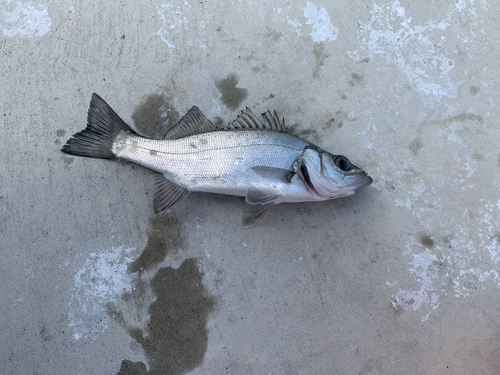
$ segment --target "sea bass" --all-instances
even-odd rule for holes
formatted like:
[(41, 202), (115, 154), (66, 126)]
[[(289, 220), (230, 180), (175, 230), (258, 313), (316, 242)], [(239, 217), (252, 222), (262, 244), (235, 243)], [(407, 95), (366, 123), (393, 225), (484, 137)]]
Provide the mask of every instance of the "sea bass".
[(286, 133), (284, 120), (279, 118), (277, 114), (267, 111), (258, 118), (248, 107), (231, 123), (221, 128), (209, 121), (197, 107), (193, 106), (181, 120), (169, 130), (162, 140), (145, 138), (133, 131), (98, 94), (93, 94), (88, 113), (88, 124), (84, 130), (73, 135), (62, 148), (62, 152), (73, 155), (96, 158), (119, 159), (136, 163), (158, 172), (156, 179), (157, 187), (153, 203), (155, 213), (165, 210), (169, 211), (190, 192), (203, 192), (242, 196), (250, 206), (243, 219), (243, 225), (248, 226), (260, 220), (272, 206), (285, 202), (301, 202), (322, 201), (352, 195), (359, 189), (372, 183), (372, 178), (342, 155), (334, 155), (311, 143)]

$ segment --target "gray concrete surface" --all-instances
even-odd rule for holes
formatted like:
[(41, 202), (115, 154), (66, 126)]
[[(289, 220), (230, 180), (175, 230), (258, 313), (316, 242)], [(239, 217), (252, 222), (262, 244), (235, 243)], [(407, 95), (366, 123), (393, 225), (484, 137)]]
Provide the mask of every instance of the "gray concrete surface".
[[(1, 57), (0, 82), (0, 241), (1, 253), (0, 374), (27, 374), (500, 374), (500, 233), (499, 78), (500, 2), (489, 0), (405, 1), (230, 1), (124, 1), (0, 0)], [(241, 198), (193, 194), (170, 214), (153, 216), (151, 171), (130, 164), (70, 157), (59, 152), (63, 143), (84, 126), (91, 93), (97, 92), (128, 122), (147, 135), (160, 135), (194, 104), (215, 122), (230, 122), (245, 105), (257, 112), (275, 108), (284, 117), (291, 131), (335, 153), (343, 153), (373, 176), (375, 184), (351, 198), (323, 203), (280, 205), (261, 225), (245, 231), (240, 224), (243, 208)]]

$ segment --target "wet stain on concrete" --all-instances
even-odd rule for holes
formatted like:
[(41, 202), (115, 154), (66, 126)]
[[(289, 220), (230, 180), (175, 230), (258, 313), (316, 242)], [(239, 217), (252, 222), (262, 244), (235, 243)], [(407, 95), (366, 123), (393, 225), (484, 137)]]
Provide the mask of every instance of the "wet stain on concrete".
[(483, 122), (483, 118), (482, 116), (471, 113), (464, 113), (453, 116), (450, 116), (445, 118), (442, 122), (446, 125), (447, 125), (454, 122), (460, 122), (471, 121), (481, 123)]
[(349, 81), (350, 86), (353, 87), (361, 84), (364, 82), (364, 78), (363, 76), (356, 73), (352, 73), (351, 75), (351, 79)]
[(179, 222), (174, 215), (158, 214), (150, 218), (148, 237), (146, 245), (140, 256), (128, 266), (131, 272), (142, 272), (155, 266), (164, 260), (170, 250), (181, 248), (185, 248), (186, 244), (186, 240)]
[(74, 162), (75, 158), (71, 157), (68, 157), (64, 155), (62, 156), (61, 157), (61, 158), (64, 162), (67, 166), (68, 165)]
[[(148, 359), (150, 371), (147, 372), (146, 367), (142, 362), (122, 361), (118, 375), (141, 374), (183, 374), (199, 366), (202, 362), (207, 348), (208, 338), (208, 332), (206, 326), (207, 319), (215, 304), (215, 299), (208, 295), (202, 283), (202, 274), (197, 267), (195, 257), (185, 260), (178, 269), (167, 267), (159, 269), (151, 281), (151, 288), (157, 299), (149, 306), (150, 320), (146, 333), (140, 329), (127, 327), (128, 334), (141, 345)], [(110, 315), (114, 317), (116, 321), (124, 323), (123, 318), (119, 312), (111, 310)]]
[(325, 45), (322, 43), (318, 43), (320, 44), (315, 44), (313, 48), (313, 52), (315, 59), (316, 66), (313, 72), (313, 77), (315, 78), (319, 77), (319, 73), (325, 61), (329, 56), (330, 55), (325, 52)]
[(151, 138), (158, 139), (162, 139), (165, 134), (172, 126), (176, 124), (179, 119), (179, 113), (175, 108), (173, 104), (172, 98), (163, 94), (151, 94), (139, 105), (137, 107), (131, 117), (133, 119), (135, 129), (142, 135)]
[(248, 95), (248, 89), (235, 87), (239, 81), (239, 77), (235, 74), (230, 74), (224, 79), (216, 80), (215, 84), (218, 89), (222, 95), (221, 100), (229, 109), (236, 110), (247, 97)]
[(347, 96), (345, 92), (341, 90), (337, 90), (337, 94), (342, 100), (346, 100), (347, 98)]
[(283, 32), (281, 32), (267, 28), (267, 30), (264, 34), (264, 35), (266, 38), (275, 42), (279, 41), (283, 34)]
[(469, 90), (470, 94), (472, 95), (476, 95), (478, 94), (480, 90), (480, 86), (471, 86)]
[(49, 341), (53, 339), (53, 334), (51, 334), (48, 330), (44, 324), (40, 332), (40, 336), (43, 342), (48, 341)]
[(222, 117), (218, 116), (214, 119), (214, 125), (218, 128), (223, 128), (225, 125), (224, 119)]
[(57, 137), (62, 137), (66, 134), (66, 130), (62, 129), (58, 129), (56, 132)]
[(314, 129), (307, 129), (299, 131), (297, 131), (298, 125), (299, 124), (294, 124), (289, 127), (287, 127), (287, 132), (288, 134), (293, 135), (305, 140), (313, 142), (317, 142), (319, 141), (319, 137), (318, 132)]
[(414, 155), (418, 155), (423, 146), (422, 142), (420, 138), (421, 137), (417, 137), (409, 144), (409, 148), (412, 152)]
[(422, 235), (420, 238), (420, 242), (424, 247), (428, 248), (432, 248), (434, 245), (435, 244), (433, 240), (427, 235)]
[(485, 160), (485, 156), (482, 154), (478, 152), (476, 152), (471, 156), (477, 161), (483, 161)]
[(117, 374), (120, 375), (147, 375), (148, 373), (147, 368), (145, 364), (141, 362), (134, 362), (127, 360), (123, 360), (119, 371)]
[(333, 118), (331, 118), (327, 121), (323, 127), (323, 129), (327, 129), (331, 127), (335, 122), (335, 118), (331, 117)]

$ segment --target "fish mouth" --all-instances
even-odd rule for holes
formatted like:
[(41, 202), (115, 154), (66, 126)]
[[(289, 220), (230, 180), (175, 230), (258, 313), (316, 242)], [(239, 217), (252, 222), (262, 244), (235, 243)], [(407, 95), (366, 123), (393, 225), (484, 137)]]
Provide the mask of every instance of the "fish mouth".
[(373, 181), (373, 180), (366, 172), (362, 172), (364, 173), (360, 175), (359, 176), (351, 185), (356, 190), (367, 186), (371, 184)]

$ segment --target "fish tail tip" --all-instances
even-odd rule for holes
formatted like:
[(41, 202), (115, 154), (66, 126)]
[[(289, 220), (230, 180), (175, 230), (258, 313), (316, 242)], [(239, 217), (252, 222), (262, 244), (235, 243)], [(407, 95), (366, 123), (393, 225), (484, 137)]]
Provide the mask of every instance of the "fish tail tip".
[(122, 131), (134, 133), (132, 129), (126, 124), (100, 96), (93, 92), (88, 112), (87, 127), (83, 130), (73, 135), (61, 149), (62, 152), (70, 155), (109, 159), (116, 158), (112, 151), (112, 145), (117, 135)]

